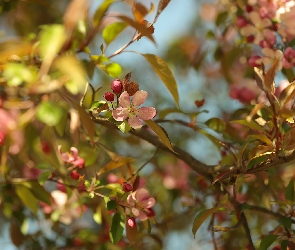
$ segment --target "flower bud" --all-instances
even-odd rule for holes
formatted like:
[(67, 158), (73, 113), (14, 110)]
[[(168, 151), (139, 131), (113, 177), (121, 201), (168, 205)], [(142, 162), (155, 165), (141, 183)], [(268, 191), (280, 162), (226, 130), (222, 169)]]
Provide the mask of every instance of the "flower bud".
[(70, 177), (75, 180), (78, 180), (80, 176), (79, 173), (75, 172), (77, 171), (73, 171), (70, 173)]
[(0, 146), (4, 145), (5, 138), (6, 136), (4, 132), (2, 131), (0, 131)]
[(111, 102), (114, 101), (114, 94), (111, 92), (106, 92), (104, 96), (104, 97), (106, 100)]
[(133, 190), (133, 188), (131, 184), (126, 182), (125, 181), (122, 185), (122, 190), (125, 192), (129, 192)]
[(241, 28), (247, 25), (248, 23), (247, 19), (246, 18), (242, 16), (238, 16), (236, 22), (237, 27)]
[(154, 217), (155, 215), (155, 214), (152, 208), (147, 208), (147, 216), (150, 217)]
[(49, 144), (50, 143), (44, 142), (46, 141), (41, 141), (41, 148), (44, 154), (49, 154), (51, 152), (51, 148)]
[(136, 222), (134, 217), (130, 217), (129, 219), (128, 217), (127, 224), (132, 228), (136, 227)]
[(122, 92), (123, 88), (122, 82), (118, 79), (114, 80), (111, 84), (111, 88), (115, 94), (120, 94)]
[(256, 56), (252, 56), (248, 61), (249, 66), (254, 68), (255, 67), (259, 67), (261, 64), (260, 59), (261, 57), (257, 55)]

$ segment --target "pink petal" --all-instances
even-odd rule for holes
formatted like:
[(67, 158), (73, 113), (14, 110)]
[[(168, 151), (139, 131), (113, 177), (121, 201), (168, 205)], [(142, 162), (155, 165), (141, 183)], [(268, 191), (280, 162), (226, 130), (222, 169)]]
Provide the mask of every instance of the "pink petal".
[(132, 198), (133, 193), (131, 194), (129, 194), (127, 198), (127, 201), (130, 206), (135, 206), (135, 203), (133, 197)]
[(125, 108), (120, 108), (122, 107), (118, 108), (112, 111), (112, 115), (115, 120), (118, 121), (124, 121), (128, 116), (128, 110)]
[(130, 97), (128, 93), (126, 92), (128, 91), (125, 91), (120, 95), (119, 99), (119, 103), (121, 106), (121, 107), (125, 108), (129, 108), (130, 106)]
[(137, 110), (138, 111), (137, 115), (140, 119), (145, 120), (149, 120), (155, 117), (155, 116), (157, 112), (155, 108), (151, 107), (142, 107)]
[(132, 208), (132, 211), (133, 215), (137, 217), (138, 215), (139, 217), (140, 211), (136, 208)]
[(149, 94), (145, 91), (141, 90), (142, 91), (137, 91), (134, 95), (132, 99), (132, 101), (133, 105), (138, 106), (139, 106), (144, 103), (148, 95)]
[(135, 197), (136, 201), (140, 202), (144, 200), (148, 200), (146, 199), (150, 198), (150, 196), (148, 190), (147, 190), (143, 188), (139, 189), (135, 192)]
[(152, 198), (150, 198), (146, 200), (141, 202), (141, 205), (145, 208), (150, 208), (154, 206), (156, 202), (154, 198), (150, 197)]
[(71, 147), (70, 150), (74, 159), (77, 159), (78, 155), (78, 149), (75, 147)]
[(138, 117), (134, 116), (133, 116), (129, 118), (128, 122), (131, 127), (135, 129), (141, 128), (142, 126), (141, 122)]
[(144, 221), (148, 219), (148, 216), (146, 215), (147, 214), (142, 211), (139, 211), (139, 215), (137, 217), (142, 221)]

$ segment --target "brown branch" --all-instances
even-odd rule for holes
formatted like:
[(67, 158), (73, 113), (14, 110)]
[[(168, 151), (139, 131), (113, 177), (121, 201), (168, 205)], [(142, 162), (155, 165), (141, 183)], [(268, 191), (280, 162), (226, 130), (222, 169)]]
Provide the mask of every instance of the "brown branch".
[[(160, 141), (158, 137), (147, 130), (143, 128), (135, 130), (131, 130), (129, 133), (144, 140), (161, 149), (169, 153), (182, 160), (190, 166), (192, 170), (196, 171), (199, 174), (211, 181), (213, 180), (212, 174), (215, 172), (215, 166), (210, 166), (203, 163), (194, 158), (194, 157), (184, 150), (175, 145), (172, 145), (173, 149), (176, 152), (173, 152), (166, 147), (164, 143)], [(100, 120), (99, 118), (94, 120), (95, 123), (105, 126), (111, 129), (119, 129), (112, 123), (104, 120)]]
[(249, 245), (248, 246), (250, 250), (255, 250), (255, 247), (253, 243), (250, 230), (248, 224), (247, 219), (244, 213), (245, 212), (241, 212), (241, 214), (240, 218), (244, 228), (247, 238), (249, 242)]

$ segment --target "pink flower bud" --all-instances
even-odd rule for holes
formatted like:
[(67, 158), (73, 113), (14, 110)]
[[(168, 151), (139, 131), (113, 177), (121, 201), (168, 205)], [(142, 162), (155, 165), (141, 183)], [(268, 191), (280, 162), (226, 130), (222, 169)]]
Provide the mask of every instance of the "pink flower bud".
[(128, 217), (127, 224), (132, 228), (134, 228), (136, 226), (136, 222), (134, 217), (130, 217), (129, 219)]
[(57, 184), (57, 189), (62, 192), (66, 193), (66, 188), (64, 184), (60, 183)]
[(4, 132), (2, 131), (0, 131), (0, 146), (4, 145), (5, 138), (6, 136)]
[(246, 18), (242, 16), (238, 16), (236, 21), (236, 25), (240, 28), (241, 28), (247, 25), (248, 23), (247, 19)]
[(133, 188), (131, 184), (126, 182), (125, 181), (122, 185), (122, 190), (125, 192), (129, 192), (133, 190)]
[(79, 173), (78, 173), (74, 171), (73, 170), (70, 174), (70, 177), (75, 180), (78, 180), (80, 176)]
[(111, 102), (114, 101), (114, 94), (110, 92), (106, 92), (104, 96), (104, 97), (106, 100)]
[(248, 60), (248, 62), (249, 66), (254, 68), (255, 67), (259, 67), (261, 64), (260, 59), (261, 57), (257, 55), (253, 56)]
[(111, 84), (111, 88), (115, 94), (120, 94), (122, 92), (123, 88), (122, 82), (118, 79), (114, 80)]

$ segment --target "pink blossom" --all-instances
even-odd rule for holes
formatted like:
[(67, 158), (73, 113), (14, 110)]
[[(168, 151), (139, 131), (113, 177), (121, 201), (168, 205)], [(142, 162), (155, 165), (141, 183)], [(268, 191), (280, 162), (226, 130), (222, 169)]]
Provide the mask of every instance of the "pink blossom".
[(79, 157), (78, 154), (78, 149), (74, 147), (71, 147), (70, 149), (71, 153), (66, 152), (64, 153), (61, 152), (61, 145), (58, 146), (58, 151), (60, 154), (62, 159), (65, 163), (69, 163), (73, 165), (73, 167), (75, 167), (84, 168), (85, 164), (85, 160), (84, 159)]
[(142, 188), (128, 195), (127, 200), (127, 201), (130, 206), (130, 208), (126, 207), (126, 214), (130, 214), (132, 212), (133, 215), (143, 221), (147, 220), (150, 215), (151, 211), (151, 209), (155, 204), (156, 200), (152, 197), (150, 197), (149, 193), (146, 189)]
[(164, 166), (164, 170), (163, 185), (168, 189), (186, 189), (189, 187), (188, 182), (188, 180), (190, 169), (188, 165), (182, 161), (179, 161), (175, 164), (170, 164), (172, 163), (167, 164)]
[(286, 48), (286, 49), (284, 53), (284, 57), (282, 63), (283, 67), (287, 69), (292, 68), (294, 66), (295, 62), (295, 51), (290, 47)]
[(231, 98), (239, 100), (240, 102), (245, 104), (250, 102), (251, 100), (255, 99), (256, 95), (254, 92), (246, 87), (243, 87), (239, 88), (235, 86), (234, 85), (231, 89), (229, 94)]
[(270, 66), (277, 61), (278, 63), (277, 69), (278, 71), (282, 69), (282, 60), (284, 56), (282, 51), (280, 50), (274, 50), (269, 48), (265, 48), (261, 50), (265, 55), (266, 56), (262, 58), (262, 62), (263, 62), (265, 66)]
[(22, 146), (24, 141), (24, 137), (23, 134), (18, 125), (18, 118), (19, 112), (16, 110), (10, 110), (8, 111), (4, 109), (0, 108), (0, 126), (1, 142), (2, 144), (8, 134), (11, 140), (11, 144), (9, 148), (9, 153), (14, 154), (18, 154)]
[(259, 44), (261, 40), (265, 39), (264, 38), (263, 33), (266, 29), (271, 27), (272, 25), (272, 23), (270, 19), (268, 18), (261, 18), (258, 12), (252, 11), (249, 15), (249, 17), (252, 23), (247, 25), (242, 28), (241, 29), (241, 33), (242, 35), (247, 37), (251, 35), (254, 35), (255, 37), (254, 42), (255, 44)]
[(147, 97), (148, 93), (145, 91), (140, 90), (142, 91), (137, 91), (132, 98), (132, 104), (130, 101), (130, 97), (126, 90), (120, 95), (119, 100), (120, 107), (112, 111), (113, 118), (117, 121), (123, 121), (128, 118), (128, 122), (131, 127), (135, 129), (140, 128), (141, 128), (142, 125), (140, 119), (145, 120), (149, 120), (153, 118), (156, 114), (156, 110), (152, 107), (143, 107), (139, 108), (137, 107), (144, 103)]

